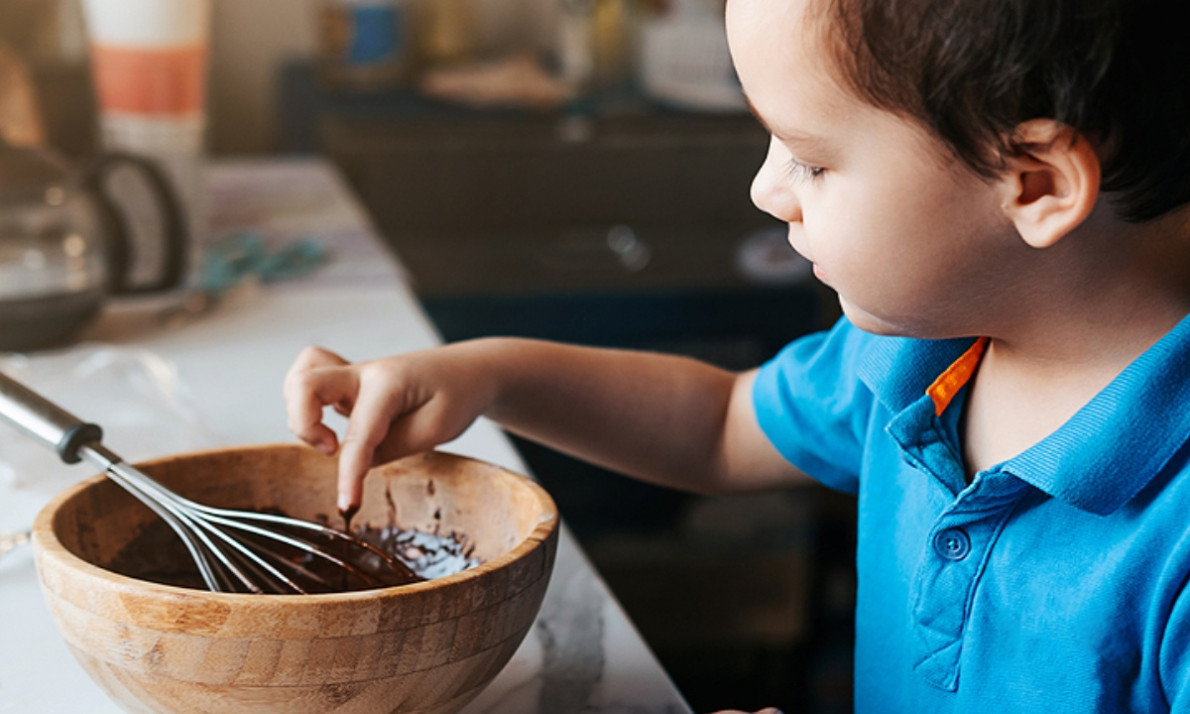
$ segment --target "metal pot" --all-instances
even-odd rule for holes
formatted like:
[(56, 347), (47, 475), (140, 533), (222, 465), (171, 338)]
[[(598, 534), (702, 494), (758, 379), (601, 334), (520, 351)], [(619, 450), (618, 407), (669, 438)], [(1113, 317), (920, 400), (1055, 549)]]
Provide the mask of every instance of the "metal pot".
[[(0, 350), (28, 351), (66, 344), (94, 322), (107, 298), (116, 294), (162, 291), (178, 286), (184, 274), (188, 240), (182, 208), (170, 183), (158, 167), (146, 159), (124, 153), (103, 154), (85, 168), (76, 170), (49, 148), (10, 146), (0, 141)], [(142, 179), (161, 221), (153, 253), (162, 257), (155, 274), (134, 284), (129, 275), (136, 254), (129, 228), (129, 217), (111, 197), (107, 180), (116, 169), (133, 171)]]

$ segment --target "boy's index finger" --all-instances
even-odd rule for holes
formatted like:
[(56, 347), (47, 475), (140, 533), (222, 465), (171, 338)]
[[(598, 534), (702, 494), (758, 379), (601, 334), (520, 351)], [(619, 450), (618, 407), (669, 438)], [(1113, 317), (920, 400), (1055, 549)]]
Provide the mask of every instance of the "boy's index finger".
[(374, 463), (377, 448), (385, 438), (399, 408), (396, 402), (387, 391), (373, 386), (369, 389), (360, 389), (355, 392), (355, 404), (350, 415), (339, 458), (339, 508), (346, 509), (358, 507), (361, 498), (363, 478)]

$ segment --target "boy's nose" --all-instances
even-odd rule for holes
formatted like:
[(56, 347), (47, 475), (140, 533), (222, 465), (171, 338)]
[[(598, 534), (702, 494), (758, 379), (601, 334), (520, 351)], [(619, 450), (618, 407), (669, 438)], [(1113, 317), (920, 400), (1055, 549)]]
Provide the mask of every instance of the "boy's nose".
[(801, 221), (801, 208), (786, 171), (782, 168), (788, 160), (784, 147), (774, 139), (771, 143), (765, 160), (755, 175), (751, 187), (751, 200), (761, 210), (784, 222), (792, 223)]

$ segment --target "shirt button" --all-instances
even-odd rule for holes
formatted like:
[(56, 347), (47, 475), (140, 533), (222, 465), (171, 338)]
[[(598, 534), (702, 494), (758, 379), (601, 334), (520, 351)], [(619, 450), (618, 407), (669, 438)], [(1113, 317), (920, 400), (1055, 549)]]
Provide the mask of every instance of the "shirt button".
[(935, 551), (943, 558), (953, 561), (960, 561), (967, 557), (970, 551), (970, 541), (966, 532), (960, 528), (946, 528), (936, 534), (933, 541)]

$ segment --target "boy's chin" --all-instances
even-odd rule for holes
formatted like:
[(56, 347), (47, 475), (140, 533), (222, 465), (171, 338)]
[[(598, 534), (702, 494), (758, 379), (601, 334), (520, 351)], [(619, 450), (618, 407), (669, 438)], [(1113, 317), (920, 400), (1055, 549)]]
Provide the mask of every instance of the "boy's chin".
[(907, 321), (892, 319), (888, 317), (883, 317), (863, 309), (840, 295), (839, 302), (844, 314), (855, 327), (869, 333), (885, 336), (914, 337), (930, 337), (922, 333), (921, 326), (912, 324)]

